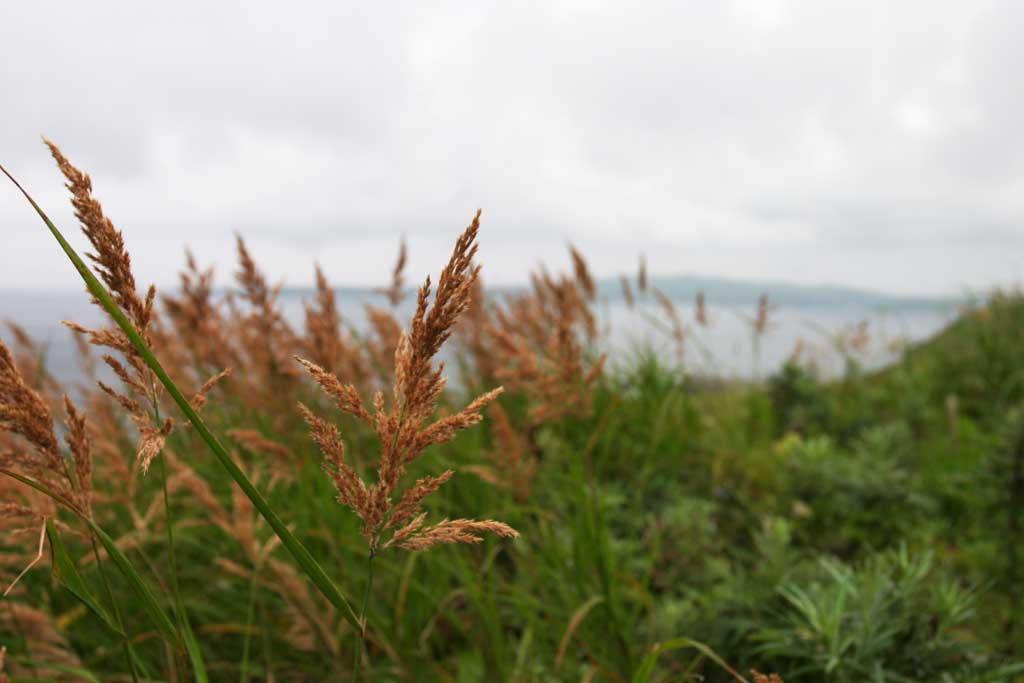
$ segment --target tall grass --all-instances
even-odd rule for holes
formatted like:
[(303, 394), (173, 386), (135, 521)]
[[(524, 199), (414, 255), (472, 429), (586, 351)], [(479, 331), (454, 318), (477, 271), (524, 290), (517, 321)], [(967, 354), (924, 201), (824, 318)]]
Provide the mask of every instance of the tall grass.
[[(625, 681), (724, 680), (785, 681), (1015, 681), (1021, 676), (1017, 578), (1000, 564), (1005, 534), (987, 524), (990, 506), (1017, 486), (1003, 474), (1008, 438), (986, 438), (998, 409), (1024, 400), (1017, 386), (1000, 387), (992, 404), (971, 381), (998, 382), (998, 368), (1018, 368), (1019, 296), (997, 301), (993, 316), (953, 330), (928, 353), (915, 349), (886, 371), (825, 384), (796, 361), (766, 384), (712, 382), (685, 373), (693, 329), (669, 299), (648, 286), (646, 268), (621, 281), (630, 301), (660, 300), (663, 314), (653, 322), (675, 348), (675, 365), (647, 352), (607, 359), (597, 316), (598, 289), (582, 255), (573, 248), (570, 273), (538, 272), (525, 290), (496, 301), (482, 287), (477, 259), (478, 214), (459, 237), (437, 283), (420, 286), (411, 319), (399, 315), (406, 291), (404, 244), (379, 302), (368, 307), (366, 332), (350, 328), (320, 265), (301, 330), (288, 322), (254, 255), (239, 237), (236, 290), (219, 297), (212, 272), (188, 254), (178, 291), (163, 295), (137, 284), (125, 239), (104, 213), (87, 178), (51, 145), (91, 251), (84, 259), (23, 190), (111, 323), (99, 330), (68, 324), (81, 346), (86, 385), (69, 387), (50, 376), (32, 339), (16, 330), (11, 347), (0, 341), (0, 573), (11, 587), (0, 608), (0, 630), (11, 680)], [(950, 372), (947, 350), (983, 346), (972, 367)], [(450, 388), (438, 352), (445, 345), (460, 379)], [(755, 347), (768, 322), (766, 298), (752, 322)], [(711, 325), (710, 303), (699, 296), (694, 327)], [(962, 412), (949, 417), (948, 391), (963, 395)]]

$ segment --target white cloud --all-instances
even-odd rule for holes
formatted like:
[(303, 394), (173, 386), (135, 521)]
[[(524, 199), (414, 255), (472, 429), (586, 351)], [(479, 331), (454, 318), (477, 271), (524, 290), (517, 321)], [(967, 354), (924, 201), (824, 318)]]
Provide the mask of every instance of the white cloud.
[[(5, 124), (0, 131), (0, 160), (20, 176), (65, 226), (73, 225), (58, 178), (36, 136), (46, 132), (94, 179), (98, 195), (128, 241), (141, 279), (171, 284), (185, 243), (225, 274), (232, 269), (233, 232), (243, 233), (271, 276), (296, 284), (309, 283), (312, 260), (319, 259), (337, 283), (377, 282), (385, 276), (401, 234), (411, 240), (411, 273), (433, 269), (477, 206), (485, 208), (482, 254), (489, 279), (516, 282), (536, 260), (563, 263), (566, 239), (581, 247), (599, 274), (630, 270), (643, 250), (655, 272), (687, 271), (845, 283), (908, 292), (951, 291), (1017, 277), (1024, 201), (1024, 140), (1017, 134), (1024, 96), (1010, 81), (1024, 50), (1015, 33), (1024, 8), (1013, 2), (650, 2), (400, 3), (254, 2), (129, 5), (112, 0), (72, 3), (49, 0), (3, 11), (0, 40), (10, 58), (0, 63), (0, 92), (5, 93)], [(76, 286), (47, 237), (12, 190), (0, 193), (0, 286)]]

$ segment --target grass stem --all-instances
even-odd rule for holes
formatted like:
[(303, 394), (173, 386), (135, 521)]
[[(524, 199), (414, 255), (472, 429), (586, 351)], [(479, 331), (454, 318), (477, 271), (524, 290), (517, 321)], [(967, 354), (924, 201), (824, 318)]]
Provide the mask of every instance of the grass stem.
[(375, 552), (372, 548), (368, 556), (367, 567), (367, 578), (359, 618), (360, 623), (359, 640), (355, 655), (353, 667), (353, 680), (358, 682), (361, 662), (363, 657), (366, 652), (366, 628), (370, 599), (372, 591), (374, 572), (374, 562)]

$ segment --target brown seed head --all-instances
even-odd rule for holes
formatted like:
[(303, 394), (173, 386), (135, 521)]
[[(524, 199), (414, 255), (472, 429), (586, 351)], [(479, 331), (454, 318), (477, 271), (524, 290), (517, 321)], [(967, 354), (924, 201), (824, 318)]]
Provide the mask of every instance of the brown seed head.
[(57, 441), (53, 431), (53, 420), (49, 407), (39, 394), (25, 383), (7, 346), (0, 340), (0, 430), (7, 431), (18, 435), (34, 446), (39, 455), (50, 465), (56, 467), (60, 464)]
[(122, 310), (127, 313), (139, 330), (144, 333), (152, 317), (152, 306), (155, 290), (151, 286), (144, 302), (138, 295), (135, 281), (131, 268), (130, 256), (125, 246), (122, 233), (115, 229), (111, 221), (106, 217), (98, 200), (93, 196), (91, 180), (88, 175), (75, 168), (64, 156), (55, 144), (43, 139), (67, 182), (66, 186), (72, 196), (71, 201), (83, 232), (95, 250), (86, 256), (96, 264), (97, 272)]
[(705, 327), (708, 325), (708, 320), (706, 307), (705, 294), (703, 291), (698, 291), (696, 295), (695, 308), (695, 319), (698, 324)]
[(585, 259), (571, 244), (569, 248), (573, 264), (576, 281), (587, 300), (593, 300), (596, 294), (596, 288)]
[(408, 526), (416, 526), (410, 533), (406, 528), (401, 529), (385, 547), (392, 545), (409, 550), (423, 550), (435, 545), (445, 543), (460, 543), (475, 544), (483, 540), (479, 534), (490, 534), (505, 538), (516, 538), (520, 534), (506, 524), (491, 520), (478, 521), (465, 519), (446, 520), (422, 529), (422, 517), (416, 517)]
[(769, 318), (770, 308), (769, 299), (767, 294), (763, 294), (758, 298), (757, 311), (753, 323), (753, 327), (755, 334), (759, 336), (764, 334), (769, 324)]
[(623, 299), (628, 308), (633, 308), (635, 304), (635, 299), (629, 280), (625, 275), (620, 275), (620, 282)]
[[(376, 482), (367, 485), (344, 459), (344, 447), (336, 427), (317, 417), (303, 405), (299, 407), (310, 428), (311, 436), (324, 454), (324, 467), (338, 491), (338, 501), (353, 509), (363, 522), (362, 533), (369, 543), (371, 554), (391, 545), (419, 550), (439, 542), (479, 542), (477, 533), (490, 532), (508, 536), (516, 533), (502, 523), (459, 520), (423, 528), (424, 517), (419, 504), (453, 475), (451, 471), (419, 480), (404, 492), (396, 505), (392, 500), (408, 464), (420, 456), (427, 447), (452, 439), (456, 433), (480, 421), (480, 411), (501, 392), (500, 388), (484, 394), (458, 412), (423, 426), (435, 409), (444, 387), (443, 363), (434, 368), (433, 359), (444, 342), (450, 337), (461, 313), (467, 309), (479, 268), (473, 265), (480, 211), (457, 241), (451, 258), (441, 274), (432, 301), (429, 277), (420, 289), (409, 332), (399, 334), (394, 347), (394, 377), (390, 410), (381, 391), (374, 395), (372, 417), (363, 405), (353, 385), (344, 385), (337, 377), (310, 361), (297, 359), (342, 412), (349, 413), (373, 425), (381, 448)], [(381, 538), (391, 529), (390, 541)]]
[(404, 239), (400, 242), (399, 253), (392, 274), (392, 279), (389, 287), (378, 291), (386, 296), (391, 306), (395, 307), (399, 306), (405, 297), (404, 269), (407, 261), (407, 245)]

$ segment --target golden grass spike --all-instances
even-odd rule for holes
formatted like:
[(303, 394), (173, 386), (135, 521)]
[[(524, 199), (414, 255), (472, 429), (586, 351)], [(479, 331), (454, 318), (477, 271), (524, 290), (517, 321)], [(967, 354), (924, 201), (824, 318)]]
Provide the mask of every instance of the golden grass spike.
[[(519, 536), (517, 532), (506, 524), (492, 520), (482, 520), (457, 519), (453, 520), (443, 520), (429, 527), (421, 529), (417, 528), (415, 532), (402, 537), (393, 543), (398, 547), (409, 550), (423, 550), (438, 544), (451, 543), (460, 543), (473, 544), (481, 542), (483, 538), (480, 534), (490, 534), (505, 538), (515, 538)], [(385, 547), (391, 545), (390, 541)]]
[(299, 407), (309, 426), (311, 436), (324, 454), (324, 467), (334, 483), (339, 501), (352, 509), (362, 520), (362, 533), (369, 545), (371, 558), (382, 547), (394, 546), (419, 550), (441, 542), (478, 542), (480, 533), (495, 533), (502, 537), (516, 535), (513, 529), (497, 522), (464, 520), (446, 521), (426, 528), (419, 504), (453, 475), (452, 471), (421, 479), (404, 491), (397, 505), (392, 500), (408, 464), (419, 457), (428, 446), (452, 439), (456, 433), (481, 421), (480, 411), (502, 391), (498, 388), (482, 395), (455, 414), (443, 417), (424, 427), (444, 389), (443, 364), (435, 368), (432, 360), (452, 332), (461, 314), (468, 308), (479, 267), (473, 265), (480, 212), (457, 240), (450, 260), (442, 271), (432, 301), (430, 277), (418, 291), (416, 307), (408, 333), (400, 334), (394, 353), (394, 378), (390, 409), (381, 391), (373, 397), (374, 416), (364, 407), (353, 385), (344, 383), (323, 368), (299, 357), (298, 361), (341, 411), (373, 424), (381, 447), (375, 483), (367, 484), (344, 460), (344, 446), (337, 428), (317, 417), (301, 403)]
[(338, 311), (335, 295), (318, 263), (315, 267), (315, 278), (316, 290), (315, 305), (305, 305), (305, 318), (306, 336), (305, 345), (306, 351), (315, 363), (332, 372), (336, 372), (344, 350), (344, 344), (341, 335), (341, 317)]
[(77, 491), (79, 501), (87, 513), (91, 513), (92, 465), (91, 446), (84, 415), (79, 414), (72, 401), (65, 394), (63, 398), (65, 409), (67, 414), (65, 440), (71, 452)]
[(25, 383), (10, 351), (4, 343), (0, 340), (0, 429), (17, 434), (34, 446), (41, 457), (50, 465), (60, 465), (57, 441), (53, 431), (53, 420), (49, 407), (39, 394)]
[(586, 261), (580, 252), (570, 245), (569, 248), (574, 269), (575, 279), (587, 300), (594, 300), (596, 293), (596, 288), (595, 283), (591, 275)]
[(758, 299), (756, 314), (752, 324), (753, 324), (754, 333), (759, 336), (765, 333), (769, 325), (770, 306), (769, 299), (767, 294), (761, 294)]
[(580, 294), (577, 279), (568, 276), (554, 277), (543, 269), (531, 275), (531, 291), (511, 298), (504, 308), (495, 309), (486, 329), (491, 345), (480, 347), (483, 353), (496, 358), (482, 362), (493, 363), (495, 377), (515, 389), (524, 390), (533, 401), (529, 414), (532, 425), (569, 413), (584, 412), (589, 402), (589, 388), (601, 372), (602, 361), (595, 362), (588, 368), (581, 340), (596, 340), (596, 322), (588, 300)]
[[(32, 452), (23, 448), (16, 448), (0, 456), (0, 465), (28, 475), (59, 495), (64, 503), (77, 514), (86, 515), (90, 505), (89, 488), (81, 490), (81, 473), (88, 477), (91, 471), (91, 462), (85, 431), (85, 421), (68, 401), (64, 404), (68, 412), (68, 442), (73, 450), (71, 463), (61, 454), (58, 441), (54, 431), (54, 422), (50, 408), (42, 396), (25, 382), (7, 346), (0, 340), (0, 434), (7, 433), (20, 437), (32, 447)], [(77, 476), (71, 467), (81, 467), (81, 471)]]
[(676, 354), (678, 362), (682, 363), (685, 353), (685, 329), (682, 320), (674, 303), (667, 295), (658, 288), (654, 288), (653, 290), (660, 307), (669, 321), (671, 326), (670, 333), (675, 345)]
[(272, 311), (272, 303), (273, 291), (269, 286), (264, 275), (259, 269), (250, 254), (243, 239), (240, 235), (236, 235), (236, 246), (238, 255), (239, 269), (235, 274), (236, 280), (242, 288), (243, 296), (252, 307), (262, 312)]
[(223, 315), (214, 301), (213, 292), (213, 268), (200, 269), (192, 252), (186, 249), (186, 268), (179, 273), (179, 284), (177, 296), (162, 295), (163, 305), (176, 333), (176, 339), (167, 338), (161, 346), (171, 346), (172, 341), (177, 347), (185, 349), (184, 364), (190, 360), (212, 368), (239, 364), (233, 346), (228, 339), (227, 326)]
[(635, 305), (635, 299), (629, 280), (625, 275), (620, 275), (620, 283), (623, 299), (628, 308), (633, 308)]
[(406, 296), (404, 276), (404, 270), (407, 260), (407, 244), (404, 238), (400, 241), (398, 257), (392, 272), (391, 284), (386, 288), (377, 291), (386, 296), (390, 305), (395, 308), (400, 305)]
[(699, 326), (706, 327), (709, 323), (707, 314), (705, 293), (702, 290), (697, 292), (695, 300), (695, 320)]
[(270, 455), (286, 463), (297, 463), (297, 457), (291, 449), (284, 445), (266, 438), (256, 430), (246, 429), (230, 429), (225, 433), (241, 446), (255, 453)]
[(115, 228), (92, 193), (92, 185), (90, 177), (76, 168), (67, 160), (55, 144), (44, 138), (44, 142), (49, 149), (60, 170), (67, 180), (66, 188), (73, 194), (71, 202), (83, 231), (96, 252), (86, 255), (97, 265), (97, 271), (118, 304), (129, 316), (142, 332), (148, 327), (152, 313), (152, 297), (155, 292), (151, 286), (145, 302), (139, 298), (131, 266), (130, 256), (125, 246), (122, 233)]
[(367, 422), (372, 422), (372, 418), (364, 406), (353, 384), (342, 384), (338, 378), (315, 364), (296, 356), (297, 361), (304, 367), (312, 378), (320, 385), (321, 389), (333, 399), (337, 408), (341, 411), (352, 415)]
[(189, 402), (197, 412), (206, 404), (208, 393), (219, 383), (228, 377), (232, 374), (232, 368), (225, 368), (225, 369), (206, 380)]

